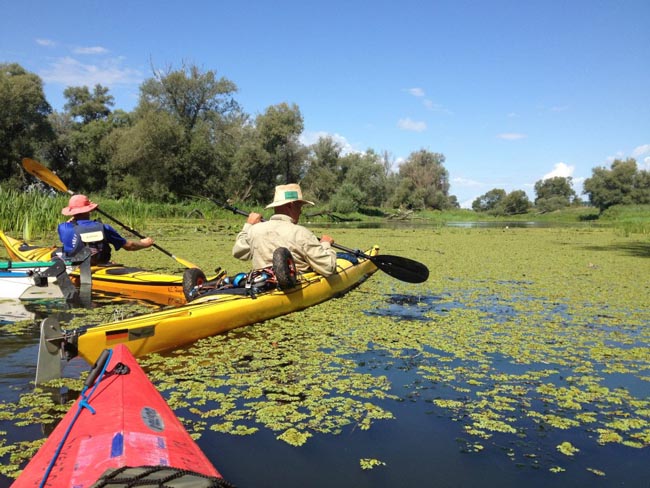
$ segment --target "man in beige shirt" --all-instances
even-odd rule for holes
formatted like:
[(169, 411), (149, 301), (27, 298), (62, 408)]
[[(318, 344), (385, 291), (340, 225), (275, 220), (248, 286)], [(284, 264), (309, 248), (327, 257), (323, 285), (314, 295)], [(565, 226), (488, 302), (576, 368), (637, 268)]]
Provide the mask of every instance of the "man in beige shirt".
[(242, 230), (238, 235), (232, 251), (233, 256), (242, 260), (252, 260), (253, 270), (273, 266), (273, 252), (280, 247), (286, 247), (291, 253), (298, 272), (314, 271), (325, 276), (331, 276), (336, 270), (336, 252), (331, 245), (334, 241), (330, 236), (323, 235), (320, 240), (310, 231), (298, 224), (303, 205), (313, 205), (313, 203), (303, 199), (299, 184), (289, 184), (275, 187), (274, 201), (265, 208), (274, 208), (274, 215), (267, 221), (262, 221), (262, 215), (254, 212), (250, 213)]

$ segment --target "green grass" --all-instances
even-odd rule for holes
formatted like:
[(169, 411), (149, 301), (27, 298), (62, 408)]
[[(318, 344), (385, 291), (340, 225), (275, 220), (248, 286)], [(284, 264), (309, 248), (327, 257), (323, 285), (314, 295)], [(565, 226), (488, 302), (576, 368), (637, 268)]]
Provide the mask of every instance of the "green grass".
[[(454, 209), (442, 212), (431, 210), (408, 212), (384, 208), (370, 208), (351, 214), (329, 213), (325, 208), (317, 206), (305, 210), (305, 216), (312, 223), (348, 221), (363, 221), (380, 222), (390, 220), (402, 220), (441, 225), (450, 222), (516, 222), (527, 221), (566, 224), (592, 222), (596, 224), (616, 227), (626, 234), (633, 233), (646, 234), (650, 232), (650, 205), (614, 206), (599, 216), (597, 209), (590, 207), (570, 207), (554, 212), (541, 214), (534, 211), (520, 215), (495, 217), (486, 213), (479, 213), (466, 209)], [(199, 226), (201, 222), (219, 220), (241, 223), (243, 217), (226, 210), (206, 199), (195, 199), (175, 204), (149, 203), (133, 198), (115, 200), (96, 195), (89, 195), (92, 201), (98, 202), (102, 210), (123, 223), (145, 234), (152, 231), (153, 221), (159, 226), (161, 218), (171, 223), (181, 221), (195, 221)], [(53, 233), (58, 223), (65, 220), (60, 210), (68, 204), (68, 195), (33, 192), (20, 192), (0, 188), (0, 229), (12, 235), (31, 240), (33, 236), (40, 237)], [(240, 203), (239, 208), (244, 211), (257, 211), (269, 216), (270, 212), (259, 206), (249, 206)], [(101, 217), (109, 224), (111, 219)]]

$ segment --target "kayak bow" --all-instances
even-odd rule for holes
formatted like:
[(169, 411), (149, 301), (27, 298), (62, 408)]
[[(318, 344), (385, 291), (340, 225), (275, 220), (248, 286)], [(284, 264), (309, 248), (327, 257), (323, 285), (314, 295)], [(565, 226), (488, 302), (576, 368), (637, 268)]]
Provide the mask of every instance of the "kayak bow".
[(26, 467), (12, 486), (18, 488), (42, 486), (83, 488), (118, 477), (122, 480), (139, 476), (137, 486), (145, 486), (145, 480), (169, 477), (164, 486), (231, 487), (196, 444), (126, 347), (119, 345), (112, 350), (103, 351), (89, 375), (81, 395)]

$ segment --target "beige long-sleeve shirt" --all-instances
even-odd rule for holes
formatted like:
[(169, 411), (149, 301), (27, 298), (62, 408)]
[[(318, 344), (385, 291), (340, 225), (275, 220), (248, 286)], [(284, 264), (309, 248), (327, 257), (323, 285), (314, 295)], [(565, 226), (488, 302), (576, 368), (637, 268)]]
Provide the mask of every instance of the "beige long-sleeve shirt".
[(232, 250), (232, 256), (242, 260), (252, 259), (253, 269), (259, 269), (271, 266), (275, 249), (282, 247), (289, 249), (299, 272), (314, 271), (325, 276), (332, 275), (336, 270), (336, 252), (331, 246), (329, 242), (320, 242), (314, 234), (303, 226), (295, 224), (289, 216), (281, 214), (275, 214), (269, 220), (255, 224), (246, 223), (237, 237)]

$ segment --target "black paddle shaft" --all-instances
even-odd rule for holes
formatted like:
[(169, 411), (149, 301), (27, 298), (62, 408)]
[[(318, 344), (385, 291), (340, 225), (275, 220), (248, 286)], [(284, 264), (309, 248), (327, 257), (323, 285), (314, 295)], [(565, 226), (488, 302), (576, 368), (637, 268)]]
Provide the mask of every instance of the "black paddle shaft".
[[(336, 248), (341, 250), (369, 260), (379, 269), (389, 275), (399, 280), (410, 283), (421, 283), (427, 280), (429, 276), (429, 270), (425, 265), (417, 261), (399, 256), (385, 255), (370, 256), (359, 250), (352, 249), (333, 242), (332, 247)], [(210, 199), (216, 204), (236, 214), (247, 216), (250, 214), (231, 205)]]

